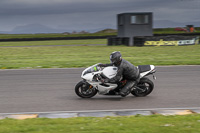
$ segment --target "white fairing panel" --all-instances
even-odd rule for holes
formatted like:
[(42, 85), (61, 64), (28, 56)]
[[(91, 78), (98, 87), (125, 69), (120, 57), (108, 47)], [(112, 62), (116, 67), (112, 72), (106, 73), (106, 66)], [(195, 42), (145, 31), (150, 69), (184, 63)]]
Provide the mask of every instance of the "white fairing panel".
[(106, 85), (109, 85), (109, 87), (101, 86), (103, 85), (98, 85), (98, 88), (99, 92), (97, 93), (101, 94), (105, 94), (110, 93), (108, 92), (114, 89), (119, 85), (115, 84), (106, 83)]
[(150, 65), (151, 69), (151, 70), (155, 69), (155, 66), (154, 65)]
[(92, 81), (93, 77), (93, 75), (94, 74), (91, 73), (87, 74), (81, 77), (87, 80)]
[(111, 67), (107, 67), (103, 69), (103, 73), (106, 77), (110, 79), (116, 76), (118, 69), (117, 67), (109, 66)]
[(154, 65), (150, 65), (151, 70), (141, 73), (140, 74), (140, 78), (144, 77), (146, 75), (151, 72), (151, 71), (155, 69), (155, 66)]

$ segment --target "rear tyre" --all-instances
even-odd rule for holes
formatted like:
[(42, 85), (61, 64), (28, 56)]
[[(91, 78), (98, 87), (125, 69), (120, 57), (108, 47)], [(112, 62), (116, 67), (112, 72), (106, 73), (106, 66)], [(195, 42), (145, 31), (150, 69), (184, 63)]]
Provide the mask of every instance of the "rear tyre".
[(139, 97), (143, 97), (148, 95), (153, 91), (154, 87), (154, 83), (149, 79), (145, 77), (139, 80), (141, 81), (137, 84), (136, 89), (135, 89), (131, 92), (134, 96)]
[(84, 98), (90, 98), (96, 95), (97, 93), (96, 87), (95, 89), (93, 86), (86, 82), (82, 81), (80, 81), (75, 87), (75, 92), (79, 97)]

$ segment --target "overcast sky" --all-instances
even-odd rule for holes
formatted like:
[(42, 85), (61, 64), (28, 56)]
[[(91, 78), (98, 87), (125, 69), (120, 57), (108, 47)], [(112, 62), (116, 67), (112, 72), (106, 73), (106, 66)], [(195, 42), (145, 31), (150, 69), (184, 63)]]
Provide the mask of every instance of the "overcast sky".
[(116, 28), (116, 14), (130, 12), (153, 12), (155, 24), (154, 22), (154, 27), (159, 27), (159, 22), (164, 22), (161, 20), (165, 20), (166, 22), (185, 23), (191, 24), (191, 22), (195, 22), (196, 26), (200, 26), (200, 0), (0, 0), (0, 31), (9, 31), (13, 30), (16, 26), (23, 26), (31, 24), (41, 24), (52, 28), (59, 29), (82, 30), (104, 28)]

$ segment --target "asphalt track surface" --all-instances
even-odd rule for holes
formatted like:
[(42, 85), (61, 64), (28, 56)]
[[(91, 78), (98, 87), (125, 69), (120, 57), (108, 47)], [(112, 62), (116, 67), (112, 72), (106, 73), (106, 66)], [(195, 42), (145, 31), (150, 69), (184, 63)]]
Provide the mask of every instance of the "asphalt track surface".
[[(84, 68), (60, 69), (44, 69), (22, 70), (0, 70), (0, 113), (32, 112), (39, 112), (62, 111), (72, 111), (95, 110), (105, 110), (128, 109), (138, 109), (161, 108), (183, 108), (200, 107), (200, 66), (171, 66), (167, 67), (163, 66), (161, 67), (157, 67), (157, 70), (156, 74), (157, 80), (153, 80), (155, 87), (154, 91), (148, 96), (144, 97), (135, 97), (131, 95), (131, 94), (124, 98), (122, 98), (119, 96), (110, 96), (96, 95), (95, 97), (88, 99), (79, 98), (74, 91), (74, 85), (81, 80), (80, 75)], [(152, 75), (148, 77), (152, 80)]]

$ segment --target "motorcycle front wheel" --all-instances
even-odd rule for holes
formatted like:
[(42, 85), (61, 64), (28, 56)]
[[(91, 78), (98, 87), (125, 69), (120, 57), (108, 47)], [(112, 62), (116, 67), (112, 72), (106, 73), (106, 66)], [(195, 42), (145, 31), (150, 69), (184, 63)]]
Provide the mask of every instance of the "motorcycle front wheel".
[(96, 87), (95, 89), (93, 86), (86, 82), (82, 81), (80, 81), (75, 87), (75, 92), (79, 97), (84, 98), (90, 98), (96, 95), (97, 93)]
[(153, 91), (154, 87), (154, 86), (153, 82), (149, 79), (145, 77), (141, 79), (140, 80), (140, 81), (135, 88), (137, 89), (135, 89), (131, 92), (134, 96), (139, 97), (143, 97), (148, 95)]

